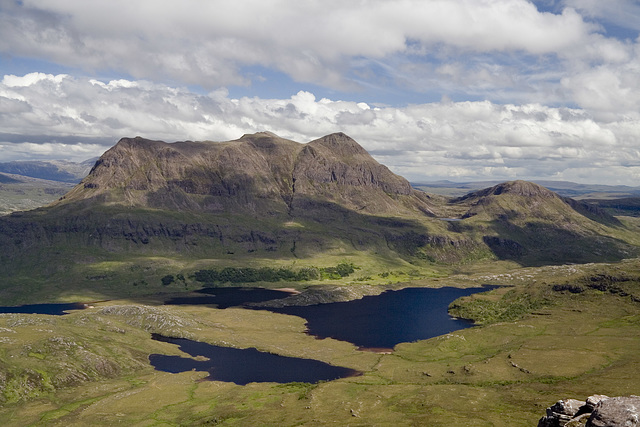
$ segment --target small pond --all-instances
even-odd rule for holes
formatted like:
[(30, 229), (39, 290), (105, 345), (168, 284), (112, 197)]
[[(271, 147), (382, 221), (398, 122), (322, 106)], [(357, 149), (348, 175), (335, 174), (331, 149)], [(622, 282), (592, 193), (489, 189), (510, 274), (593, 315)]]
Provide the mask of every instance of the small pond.
[(36, 314), (59, 315), (69, 314), (67, 312), (71, 310), (79, 310), (87, 308), (87, 305), (82, 303), (54, 303), (50, 304), (36, 304), (17, 306), (8, 306), (0, 307), (0, 313), (13, 313)]
[(240, 349), (218, 346), (182, 338), (171, 338), (156, 334), (151, 334), (154, 340), (165, 342), (178, 345), (180, 350), (198, 359), (176, 356), (157, 354), (150, 354), (149, 360), (156, 370), (172, 373), (188, 372), (192, 370), (209, 372), (209, 376), (204, 380), (232, 382), (242, 386), (252, 382), (273, 382), (280, 383), (299, 382), (314, 383), (359, 375), (362, 373), (352, 369), (330, 365), (317, 360), (287, 357), (259, 351), (254, 348)]
[(329, 338), (350, 342), (363, 349), (390, 349), (399, 343), (428, 339), (473, 326), (470, 320), (452, 318), (448, 313), (448, 305), (458, 298), (480, 292), (488, 291), (495, 288), (495, 285), (465, 289), (452, 287), (434, 288), (407, 288), (395, 291), (387, 291), (375, 296), (366, 296), (359, 300), (304, 306), (293, 306), (278, 308), (264, 308), (270, 311), (302, 317), (307, 321), (308, 333), (319, 338)]

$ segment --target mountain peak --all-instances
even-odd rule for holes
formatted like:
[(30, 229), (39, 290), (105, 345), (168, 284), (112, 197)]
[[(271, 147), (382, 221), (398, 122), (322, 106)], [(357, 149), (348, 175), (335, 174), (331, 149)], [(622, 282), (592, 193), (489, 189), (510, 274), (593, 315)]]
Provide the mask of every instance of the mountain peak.
[(343, 133), (334, 133), (310, 142), (305, 146), (298, 157), (294, 176), (304, 178), (300, 190), (304, 184), (305, 188), (314, 187), (317, 191), (323, 184), (332, 183), (351, 187), (368, 188), (377, 188), (388, 194), (394, 194), (409, 195), (413, 191), (408, 181), (392, 172), (385, 166), (376, 161), (365, 149), (354, 140)]
[(492, 187), (470, 193), (456, 200), (457, 201), (461, 201), (476, 198), (481, 198), (491, 196), (506, 195), (510, 195), (526, 197), (547, 198), (559, 198), (557, 194), (546, 188), (532, 182), (520, 180), (512, 181), (501, 183)]
[(557, 197), (557, 195), (551, 191), (535, 183), (521, 180), (512, 181), (503, 183), (490, 188), (491, 194), (497, 195), (502, 194), (510, 194), (528, 197), (545, 197), (543, 198)]
[(331, 150), (334, 155), (339, 156), (357, 156), (357, 155), (370, 157), (369, 153), (359, 144), (353, 139), (347, 135), (341, 132), (330, 134), (316, 140), (309, 142), (308, 145), (314, 147), (321, 146)]
[(260, 131), (262, 132), (258, 132), (251, 134), (244, 134), (240, 139), (248, 138), (253, 137), (262, 137), (266, 136), (269, 137), (280, 138), (279, 135), (269, 131)]
[[(330, 203), (370, 213), (406, 213), (416, 208), (423, 212), (429, 212), (424, 197), (415, 199), (415, 192), (407, 181), (376, 161), (355, 141), (343, 133), (334, 133), (305, 144), (282, 138), (270, 131), (244, 135), (237, 140), (224, 142), (197, 142), (189, 141), (170, 143), (139, 138), (123, 138), (97, 161), (91, 172), (61, 203), (98, 197), (111, 203), (165, 209), (192, 210), (202, 212), (245, 211), (253, 213), (290, 214), (295, 205), (301, 213), (310, 200)], [(400, 196), (411, 199), (410, 207), (396, 199)]]

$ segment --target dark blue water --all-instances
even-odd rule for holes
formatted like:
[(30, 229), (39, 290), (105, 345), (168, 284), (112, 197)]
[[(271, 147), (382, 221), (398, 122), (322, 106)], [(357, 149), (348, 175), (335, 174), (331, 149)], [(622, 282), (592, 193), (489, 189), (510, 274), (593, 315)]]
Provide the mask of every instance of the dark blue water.
[(156, 370), (172, 373), (186, 372), (192, 370), (209, 372), (209, 376), (205, 380), (232, 382), (241, 385), (245, 385), (251, 382), (275, 382), (280, 383), (299, 382), (314, 383), (352, 376), (360, 375), (360, 372), (352, 369), (330, 365), (316, 360), (281, 356), (269, 353), (261, 352), (254, 348), (246, 349), (239, 349), (217, 346), (187, 339), (171, 338), (156, 334), (152, 334), (154, 340), (175, 344), (179, 346), (180, 350), (194, 357), (203, 356), (210, 360), (202, 361), (184, 357), (155, 354), (149, 356), (150, 362)]
[(0, 307), (0, 313), (14, 313), (37, 314), (60, 315), (68, 314), (68, 310), (77, 310), (84, 309), (88, 306), (82, 303), (63, 303), (59, 304), (37, 304), (17, 306)]
[(329, 338), (350, 342), (361, 348), (392, 348), (399, 343), (427, 339), (473, 326), (470, 320), (452, 318), (448, 313), (449, 304), (460, 297), (494, 289), (496, 286), (486, 286), (479, 288), (469, 288), (465, 289), (448, 287), (434, 289), (430, 288), (407, 288), (395, 291), (387, 291), (377, 296), (366, 296), (359, 300), (304, 306), (295, 306), (267, 309), (274, 312), (298, 316), (307, 320), (308, 333), (319, 338)]
[(171, 305), (214, 305), (220, 309), (231, 307), (240, 306), (247, 303), (256, 302), (262, 302), (272, 300), (285, 298), (291, 295), (287, 292), (262, 288), (225, 287), (223, 288), (206, 288), (196, 291), (198, 293), (207, 294), (207, 296), (183, 297), (177, 297), (167, 300), (164, 304)]

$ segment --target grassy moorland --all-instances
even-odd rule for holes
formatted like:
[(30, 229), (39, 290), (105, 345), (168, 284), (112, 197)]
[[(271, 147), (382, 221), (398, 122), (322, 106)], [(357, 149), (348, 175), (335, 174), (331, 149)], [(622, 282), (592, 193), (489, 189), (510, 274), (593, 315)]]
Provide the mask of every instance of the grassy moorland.
[[(631, 260), (613, 264), (593, 264), (514, 269), (501, 268), (497, 271), (436, 278), (425, 278), (405, 283), (410, 286), (475, 285), (485, 283), (508, 285), (485, 294), (466, 297), (451, 305), (453, 314), (479, 319), (479, 326), (436, 338), (398, 345), (392, 355), (359, 351), (351, 344), (330, 339), (318, 340), (304, 334), (304, 319), (262, 311), (161, 306), (134, 298), (98, 303), (94, 307), (64, 316), (0, 314), (1, 417), (6, 425), (313, 425), (329, 424), (368, 425), (535, 425), (545, 407), (564, 397), (584, 398), (594, 393), (617, 395), (637, 393), (640, 341), (640, 260)], [(253, 347), (282, 355), (310, 358), (363, 371), (363, 376), (316, 384), (252, 383), (246, 386), (214, 381), (199, 382), (207, 373), (195, 372), (172, 374), (154, 371), (147, 360), (149, 353), (181, 354), (175, 345), (150, 340), (153, 332), (241, 348)]]

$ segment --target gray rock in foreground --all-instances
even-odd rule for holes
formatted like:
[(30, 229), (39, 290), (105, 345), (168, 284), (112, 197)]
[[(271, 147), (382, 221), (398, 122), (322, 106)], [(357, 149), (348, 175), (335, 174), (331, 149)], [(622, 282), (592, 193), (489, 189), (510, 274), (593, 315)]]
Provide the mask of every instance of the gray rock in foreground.
[(587, 398), (585, 402), (574, 399), (560, 400), (546, 410), (546, 415), (539, 420), (538, 427), (578, 427), (582, 426), (591, 427), (633, 427), (640, 426), (640, 396), (616, 397), (610, 398), (604, 395), (594, 395)]
[(640, 426), (640, 397), (636, 396), (628, 397), (615, 397), (601, 400), (596, 406), (586, 424), (587, 427), (629, 427)]

